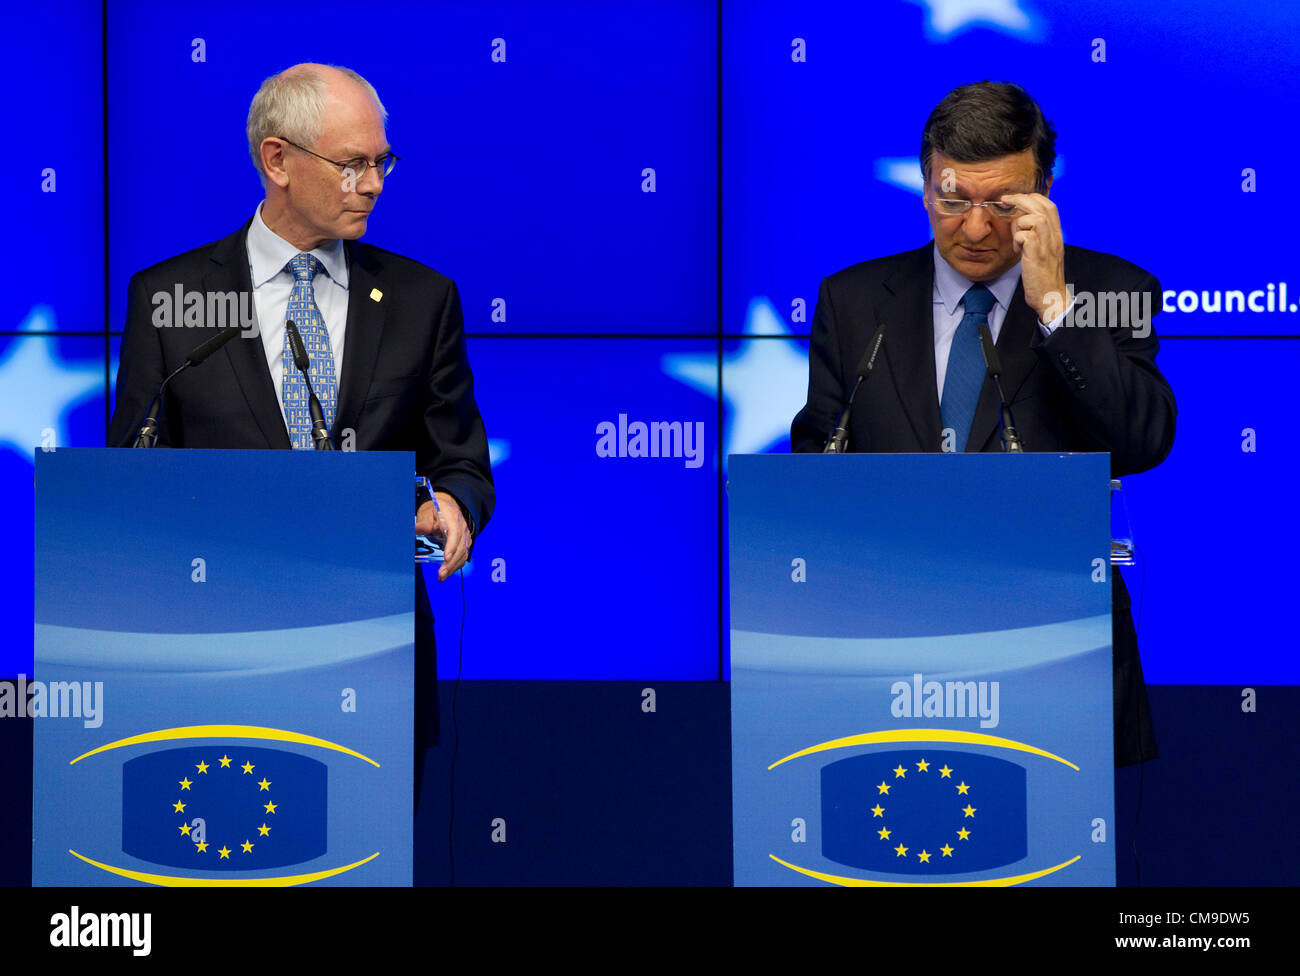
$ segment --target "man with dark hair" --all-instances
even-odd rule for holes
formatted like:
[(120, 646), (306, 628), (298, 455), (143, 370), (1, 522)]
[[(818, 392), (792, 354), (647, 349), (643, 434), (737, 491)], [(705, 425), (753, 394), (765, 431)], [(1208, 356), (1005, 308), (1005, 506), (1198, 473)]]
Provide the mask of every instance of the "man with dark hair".
[(1040, 190), (1050, 180), (1054, 166), (1056, 133), (1038, 106), (1021, 87), (1015, 84), (987, 82), (962, 86), (949, 93), (932, 112), (923, 130), (920, 160), (923, 176), (928, 183), (930, 177), (932, 152), (937, 151), (954, 160), (972, 162), (992, 159), (1013, 152), (1032, 150), (1036, 168), (1035, 189)]
[[(808, 402), (792, 422), (792, 451), (820, 452), (856, 380), (855, 370), (876, 327), (888, 323), (887, 335), (871, 380), (857, 395), (849, 433), (851, 451), (893, 453), (1000, 450), (998, 395), (985, 377), (978, 328), (987, 323), (1001, 358), (1002, 379), (1025, 449), (1034, 451), (1110, 452), (1113, 477), (1144, 471), (1163, 461), (1173, 445), (1176, 409), (1172, 392), (1154, 363), (1158, 346), (1149, 318), (1162, 307), (1160, 284), (1144, 270), (1111, 255), (1064, 245), (1056, 206), (1049, 200), (1056, 134), (1028, 93), (1014, 84), (982, 82), (956, 88), (934, 109), (923, 130), (921, 158), (925, 200), (934, 240), (917, 250), (861, 263), (823, 280), (812, 329)], [(1155, 757), (1155, 748), (1127, 592), (1118, 573), (1114, 575), (1115, 754), (1117, 766)], [(1126, 296), (1123, 303), (1101, 300), (1112, 295)]]

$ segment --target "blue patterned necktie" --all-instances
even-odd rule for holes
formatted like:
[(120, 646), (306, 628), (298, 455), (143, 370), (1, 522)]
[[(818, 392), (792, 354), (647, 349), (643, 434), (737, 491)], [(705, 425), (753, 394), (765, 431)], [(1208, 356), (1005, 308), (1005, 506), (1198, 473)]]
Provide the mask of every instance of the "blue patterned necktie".
[(949, 355), (940, 407), (943, 427), (955, 431), (954, 452), (964, 452), (986, 372), (979, 335), (979, 325), (986, 323), (988, 314), (994, 303), (994, 296), (984, 285), (976, 283), (963, 296), (964, 315), (954, 335)]
[[(314, 298), (313, 277), (324, 268), (317, 258), (307, 253), (299, 253), (284, 267), (296, 278), (285, 317), (294, 323), (301, 336), (310, 361), (309, 373), (312, 387), (321, 403), (327, 427), (332, 429), (335, 417), (337, 385), (333, 354), (328, 333)], [(313, 448), (307, 387), (301, 373), (294, 364), (292, 349), (286, 328), (283, 356), (282, 400), (289, 433), (295, 450)]]

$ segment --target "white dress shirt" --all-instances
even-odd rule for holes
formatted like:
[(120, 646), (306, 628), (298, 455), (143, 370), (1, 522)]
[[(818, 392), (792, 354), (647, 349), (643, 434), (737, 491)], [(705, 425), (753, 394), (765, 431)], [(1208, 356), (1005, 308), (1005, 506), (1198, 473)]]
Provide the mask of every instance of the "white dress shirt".
[[(294, 246), (270, 230), (262, 219), (260, 204), (247, 233), (247, 253), (253, 290), (253, 304), (270, 373), (283, 415), (283, 357), (285, 338), (285, 315), (294, 284), (294, 276), (285, 266), (300, 252)], [(315, 300), (329, 335), (337, 381), (341, 380), (348, 302), (348, 268), (342, 240), (334, 240), (309, 252), (322, 262), (324, 270), (314, 278)]]
[[(962, 299), (973, 283), (954, 270), (941, 255), (936, 244), (934, 250), (933, 325), (937, 391), (941, 403), (952, 341), (964, 314)], [(1009, 306), (1021, 278), (1021, 266), (1019, 261), (994, 281), (984, 283), (994, 297), (994, 304), (988, 314), (988, 323), (992, 339), (996, 343)], [(1061, 325), (1073, 304), (1072, 300), (1064, 311), (1049, 324), (1037, 323), (1044, 337), (1048, 337)]]

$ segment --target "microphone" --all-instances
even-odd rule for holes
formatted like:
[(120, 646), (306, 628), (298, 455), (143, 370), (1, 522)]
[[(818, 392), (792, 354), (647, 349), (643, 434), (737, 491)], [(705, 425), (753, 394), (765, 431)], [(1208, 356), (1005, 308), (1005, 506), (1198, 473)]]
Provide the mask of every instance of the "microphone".
[(171, 379), (186, 369), (200, 364), (241, 332), (239, 328), (220, 328), (217, 334), (202, 343), (190, 352), (181, 366), (166, 377), (150, 402), (146, 417), (140, 428), (133, 444), (133, 448), (150, 448), (156, 445), (158, 425), (157, 418), (162, 406), (164, 390)]
[(856, 371), (857, 379), (848, 401), (840, 415), (836, 427), (829, 436), (823, 450), (825, 454), (845, 454), (847, 450), (849, 420), (854, 400), (859, 389), (873, 371), (876, 357), (883, 342), (885, 325), (881, 324), (875, 331), (867, 345), (866, 349)]
[(310, 361), (300, 334), (292, 320), (287, 320), (286, 325), (295, 366), (302, 374), (306, 383), (309, 395), (309, 410), (312, 421), (311, 435), (314, 447), (317, 451), (329, 451), (333, 450), (320, 402), (312, 387), (309, 375)]
[(1015, 427), (1014, 419), (1000, 382), (1001, 370), (1000, 360), (987, 323), (980, 324), (979, 334), (987, 375), (993, 380), (1000, 402), (1000, 415), (999, 419), (1003, 451), (1007, 453), (1023, 453), (1023, 447)]
[(185, 362), (185, 366), (197, 366), (226, 344), (237, 334), (242, 330), (236, 327), (218, 329), (218, 334), (205, 341), (193, 350), (187, 357)]

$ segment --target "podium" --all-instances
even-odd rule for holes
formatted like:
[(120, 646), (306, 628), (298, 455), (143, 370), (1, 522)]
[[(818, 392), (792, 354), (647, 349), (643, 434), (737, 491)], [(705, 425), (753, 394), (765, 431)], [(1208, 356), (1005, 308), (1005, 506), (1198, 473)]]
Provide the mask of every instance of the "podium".
[(1108, 454), (863, 455), (733, 456), (729, 471), (734, 879), (737, 885), (957, 886), (1114, 884), (1111, 608)]
[(18, 691), (34, 721), (32, 878), (35, 885), (410, 885), (411, 876), (413, 653), (412, 454), (108, 449), (38, 452), (36, 460), (35, 666)]

